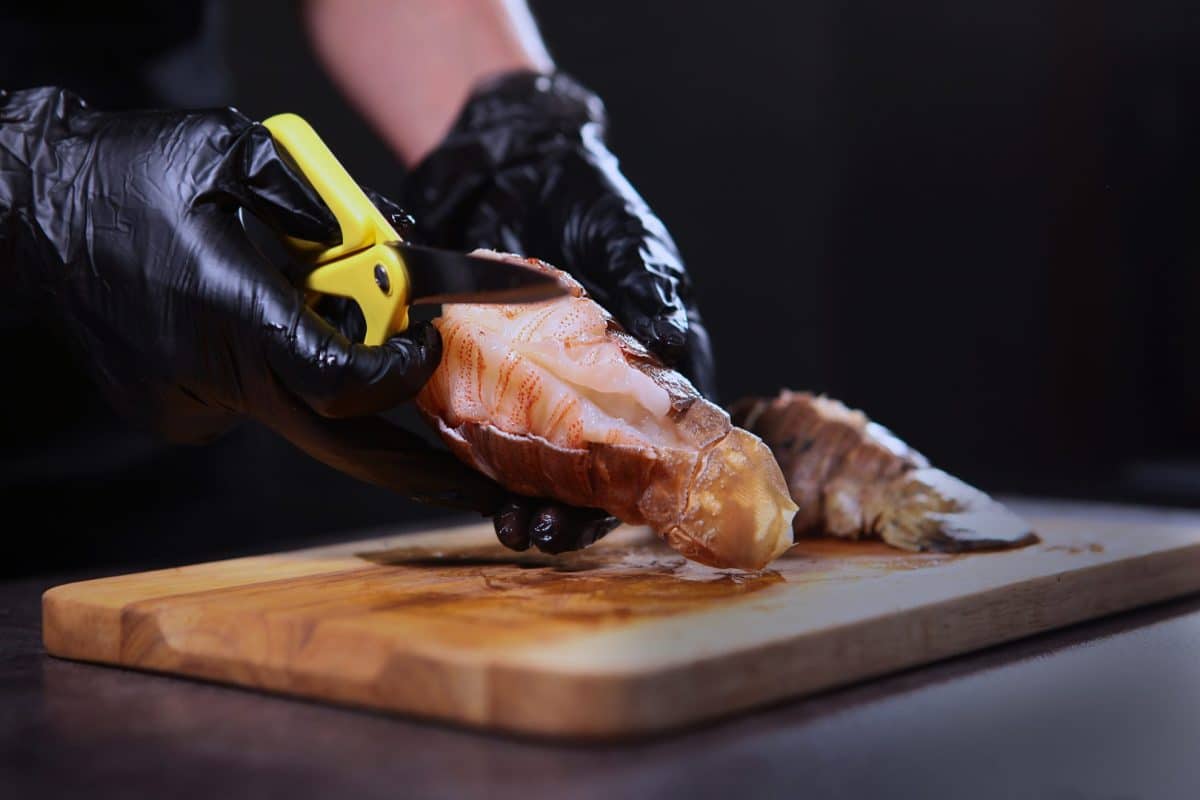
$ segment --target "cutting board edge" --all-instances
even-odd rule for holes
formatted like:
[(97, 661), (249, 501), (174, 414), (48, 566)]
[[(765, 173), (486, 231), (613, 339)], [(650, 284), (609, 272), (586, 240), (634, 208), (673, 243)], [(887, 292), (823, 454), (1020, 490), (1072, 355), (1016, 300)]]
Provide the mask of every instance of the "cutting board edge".
[[(581, 693), (576, 685), (572, 692), (591, 698), (603, 696), (603, 683), (613, 683), (624, 688), (626, 697), (609, 698), (580, 713), (582, 723), (564, 726), (561, 715), (550, 720), (528, 720), (512, 728), (493, 718), (488, 724), (516, 733), (601, 740), (611, 740), (664, 733), (893, 674), (1142, 607), (1200, 592), (1200, 542), (1183, 547), (1148, 554), (1123, 562), (1105, 562), (1072, 573), (1069, 588), (1059, 574), (1039, 576), (1009, 586), (993, 588), (965, 597), (981, 610), (993, 605), (1001, 614), (1015, 593), (1037, 595), (1024, 600), (1053, 609), (1058, 616), (998, 636), (982, 632), (921, 656), (887, 659), (885, 654), (906, 652), (885, 643), (889, 626), (906, 625), (911, 628), (945, 619), (944, 607), (962, 604), (964, 597), (941, 601), (918, 608), (899, 619), (883, 615), (821, 631), (808, 631), (766, 647), (735, 651), (691, 663), (687, 668), (694, 679), (697, 672), (729, 674), (730, 666), (751, 658), (756, 672), (776, 672), (763, 656), (792, 662), (805, 640), (838, 634), (848, 639), (871, 642), (878, 651), (879, 666), (811, 680), (806, 677), (785, 685), (750, 682), (754, 690), (739, 698), (726, 697), (716, 710), (708, 711), (696, 692), (679, 695), (671, 690), (684, 668), (678, 665), (631, 676), (611, 673), (606, 675), (544, 673), (525, 668), (514, 673), (523, 686), (536, 685), (543, 690), (554, 677), (568, 677), (577, 684), (598, 680)], [(1138, 582), (1123, 584), (1124, 595), (1099, 607), (1085, 608), (1072, 599), (1089, 593), (1079, 580), (1103, 583), (1132, 563), (1147, 571)], [(637, 692), (663, 703), (671, 711), (643, 719), (631, 717), (604, 722), (605, 713), (638, 705), (628, 696)], [(778, 674), (797, 675), (799, 671), (780, 668)], [(958, 608), (951, 617), (961, 619), (966, 615)], [(870, 663), (872, 656), (864, 651), (860, 660)], [(545, 708), (544, 699), (533, 704)]]
[[(53, 587), (43, 597), (46, 650), (55, 656), (118, 665), (171, 676), (184, 675), (218, 683), (312, 699), (331, 700), (345, 706), (380, 709), (454, 724), (480, 726), (525, 736), (611, 741), (659, 734), (908, 669), (1200, 590), (1200, 542), (1073, 571), (1065, 583), (1061, 574), (1039, 576), (1020, 583), (968, 595), (969, 610), (961, 609), (964, 597), (928, 604), (899, 620), (881, 615), (829, 629), (805, 632), (763, 648), (738, 650), (692, 663), (643, 672), (594, 674), (539, 670), (528, 665), (508, 666), (501, 659), (474, 666), (486, 689), (474, 716), (460, 710), (421, 711), (386, 697), (356, 698), (289, 689), (286, 680), (257, 684), (221, 677), (222, 661), (194, 663), (184, 668), (163, 669), (122, 659), (119, 635), (111, 637), (117, 648), (105, 648), (97, 635), (71, 645), (57, 616), (85, 608), (104, 626), (122, 625), (122, 609), (90, 607), (66, 590), (78, 584)], [(877, 659), (875, 668), (862, 666), (837, 674), (804, 672), (805, 640), (834, 637), (848, 651), (865, 640), (877, 651), (861, 650), (857, 656), (862, 665)], [(1002, 618), (1016, 595), (1026, 608), (1045, 607), (1054, 612), (1046, 619), (1012, 629), (1000, 636), (979, 630), (972, 636), (963, 619), (990, 608)], [(707, 702), (696, 682), (715, 675), (744, 675), (743, 668), (765, 675), (795, 676), (787, 683), (750, 680), (748, 691), (724, 693), (720, 703)], [(959, 621), (957, 636), (919, 654), (903, 647), (892, 648), (891, 640), (934, 628), (947, 618), (943, 609), (952, 603), (959, 607), (948, 617)], [(1131, 570), (1136, 580), (1122, 580), (1117, 594), (1101, 593), (1108, 601), (1100, 606), (1072, 605), (1072, 595), (1086, 596), (1093, 585), (1114, 581)], [(574, 703), (568, 716), (553, 695), (588, 698), (585, 704)], [(693, 683), (681, 691), (681, 674)], [(657, 706), (649, 714), (643, 704)]]

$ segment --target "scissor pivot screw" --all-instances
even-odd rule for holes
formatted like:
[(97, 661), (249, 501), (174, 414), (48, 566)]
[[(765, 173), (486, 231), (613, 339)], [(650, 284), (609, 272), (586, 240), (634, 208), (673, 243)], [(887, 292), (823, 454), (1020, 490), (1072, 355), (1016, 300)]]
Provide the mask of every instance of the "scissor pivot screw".
[(374, 276), (376, 284), (384, 295), (389, 295), (391, 289), (389, 276), (385, 267), (383, 264), (376, 264), (374, 268)]

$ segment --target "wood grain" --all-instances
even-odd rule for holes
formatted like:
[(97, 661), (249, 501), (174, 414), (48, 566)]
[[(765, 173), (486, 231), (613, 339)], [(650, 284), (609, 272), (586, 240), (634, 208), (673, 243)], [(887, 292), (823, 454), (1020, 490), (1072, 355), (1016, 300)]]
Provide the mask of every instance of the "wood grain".
[(1186, 518), (1134, 525), (1117, 514), (1108, 521), (1034, 514), (1043, 544), (1013, 552), (971, 555), (909, 554), (871, 543), (808, 541), (761, 573), (726, 572), (688, 563), (641, 530), (620, 531), (588, 551), (561, 557), (509, 553), (495, 544), (488, 524), (89, 581), (52, 588), (42, 598), (45, 648), (54, 655), (203, 678), (278, 692), (531, 734), (600, 738), (651, 733), (864, 679), (1200, 589), (1200, 528)]

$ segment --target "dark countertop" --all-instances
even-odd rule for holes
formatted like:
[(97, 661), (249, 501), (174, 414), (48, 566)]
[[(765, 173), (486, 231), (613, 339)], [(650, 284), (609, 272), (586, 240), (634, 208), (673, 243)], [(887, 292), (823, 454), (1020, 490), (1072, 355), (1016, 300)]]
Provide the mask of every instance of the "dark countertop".
[[(0, 582), (0, 788), (3, 797), (346, 797), (443, 796), (538, 797), (742, 796), (816, 797), (1085, 798), (1195, 797), (1200, 773), (1200, 596), (1193, 596), (705, 726), (679, 735), (618, 746), (569, 746), (506, 738), (174, 678), (64, 661), (44, 655), (40, 639), (40, 594), (50, 585), (102, 574), (94, 570)], [(1133, 523), (1167, 512), (1061, 505), (1069, 514), (1126, 514)]]

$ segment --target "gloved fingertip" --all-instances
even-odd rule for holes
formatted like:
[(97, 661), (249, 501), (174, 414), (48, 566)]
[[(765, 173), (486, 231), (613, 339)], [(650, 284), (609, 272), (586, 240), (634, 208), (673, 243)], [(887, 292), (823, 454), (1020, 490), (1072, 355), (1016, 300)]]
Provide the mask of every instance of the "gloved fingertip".
[(603, 510), (591, 508), (577, 508), (555, 504), (551, 504), (537, 510), (531, 517), (530, 540), (541, 551), (552, 555), (581, 549), (590, 545), (602, 538), (618, 526), (620, 522)]
[(385, 217), (403, 240), (408, 240), (416, 223), (414, 217), (398, 204), (389, 198), (366, 186), (361, 186), (363, 191), (375, 206)]
[(414, 324), (410, 329), (414, 331), (414, 336), (420, 335), (426, 347), (430, 349), (436, 356), (440, 357), (442, 344), (440, 333), (437, 327), (431, 321), (422, 321)]
[(587, 544), (591, 544), (603, 538), (621, 525), (621, 520), (606, 513), (603, 517), (595, 522), (591, 527), (591, 537)]
[(401, 237), (405, 240), (411, 239), (416, 226), (416, 221), (413, 215), (401, 209), (387, 214), (388, 219), (392, 226)]
[(686, 344), (688, 333), (686, 323), (672, 317), (659, 317), (652, 322), (652, 333), (654, 340), (660, 347), (673, 352), (682, 350)]
[(436, 326), (426, 320), (411, 324), (405, 331), (393, 335), (385, 342), (385, 346), (397, 351), (403, 351), (423, 360), (439, 360), (441, 353), (441, 336)]
[(564, 526), (564, 516), (561, 509), (555, 506), (547, 506), (538, 510), (531, 518), (530, 533), (530, 539), (537, 549), (547, 554), (557, 554), (576, 549), (574, 538)]
[(428, 380), (440, 363), (442, 352), (442, 339), (437, 329), (431, 322), (417, 322), (405, 331), (393, 336), (384, 343), (383, 347), (390, 360), (387, 368), (398, 384), (398, 399), (403, 400), (415, 395)]
[(653, 317), (643, 317), (632, 326), (632, 334), (668, 366), (674, 366), (685, 352), (688, 338), (687, 323), (671, 313)]
[(493, 516), (493, 524), (498, 540), (507, 548), (518, 552), (526, 550), (530, 547), (529, 516), (527, 508), (522, 503), (508, 502)]

